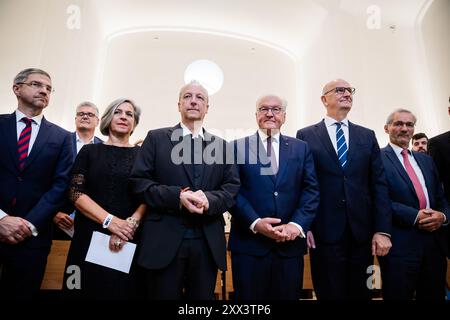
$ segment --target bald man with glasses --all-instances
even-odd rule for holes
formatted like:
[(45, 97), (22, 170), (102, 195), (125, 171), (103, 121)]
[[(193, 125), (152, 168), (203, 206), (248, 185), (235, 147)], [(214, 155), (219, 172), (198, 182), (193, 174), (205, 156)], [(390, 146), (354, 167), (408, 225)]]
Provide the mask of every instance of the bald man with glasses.
[(312, 278), (315, 291), (318, 299), (329, 300), (371, 300), (371, 292), (366, 283), (371, 274), (367, 274), (367, 268), (374, 264), (374, 255), (383, 256), (387, 254), (391, 246), (390, 236), (391, 228), (391, 211), (389, 206), (387, 185), (377, 140), (373, 131), (350, 122), (347, 116), (352, 107), (355, 90), (346, 80), (336, 79), (326, 84), (322, 90), (321, 100), (326, 110), (326, 117), (317, 124), (302, 129), (297, 132), (297, 138), (307, 142), (313, 155), (320, 188), (320, 202), (316, 217), (307, 236), (307, 242), (310, 249)]

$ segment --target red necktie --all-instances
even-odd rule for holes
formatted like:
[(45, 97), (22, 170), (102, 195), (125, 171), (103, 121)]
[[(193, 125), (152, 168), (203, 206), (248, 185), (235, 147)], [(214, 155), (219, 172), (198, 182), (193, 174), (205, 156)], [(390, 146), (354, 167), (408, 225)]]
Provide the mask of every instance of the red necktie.
[(29, 146), (31, 135), (31, 129), (32, 129), (31, 125), (33, 121), (34, 120), (24, 117), (20, 120), (25, 123), (25, 127), (20, 134), (18, 142), (18, 153), (19, 167), (21, 171), (24, 167), (28, 154)]
[(409, 160), (408, 155), (408, 150), (404, 148), (401, 152), (402, 155), (405, 168), (409, 177), (412, 182), (418, 198), (419, 199), (419, 203), (420, 209), (425, 209), (426, 207), (426, 198), (423, 189), (417, 176)]

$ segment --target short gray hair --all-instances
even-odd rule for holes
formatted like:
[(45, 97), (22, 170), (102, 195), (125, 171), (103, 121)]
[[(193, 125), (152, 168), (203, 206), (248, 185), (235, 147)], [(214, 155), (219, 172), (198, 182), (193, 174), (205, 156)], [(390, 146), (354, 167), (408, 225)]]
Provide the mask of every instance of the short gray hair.
[(97, 106), (93, 103), (88, 101), (84, 101), (77, 105), (76, 110), (77, 113), (81, 107), (90, 107), (94, 109), (97, 117), (99, 116), (99, 110)]
[(280, 100), (281, 101), (281, 105), (283, 109), (284, 113), (286, 111), (288, 103), (287, 100), (277, 95), (273, 94), (267, 94), (262, 96), (261, 96), (257, 99), (256, 104), (256, 109), (258, 110), (263, 100), (267, 98), (276, 98)]
[(28, 68), (21, 71), (16, 75), (14, 79), (13, 84), (17, 84), (23, 82), (25, 82), (28, 78), (29, 75), (34, 74), (39, 74), (43, 75), (47, 77), (51, 80), (51, 78), (49, 74), (48, 73), (41, 69), (35, 68)]
[(141, 113), (141, 109), (137, 106), (133, 100), (125, 98), (119, 98), (110, 103), (110, 104), (102, 115), (100, 125), (100, 130), (103, 135), (108, 136), (109, 134), (109, 128), (113, 119), (114, 113), (118, 107), (122, 104), (126, 102), (130, 103), (133, 107), (134, 111), (134, 117), (135, 121), (133, 131), (130, 133), (132, 134), (136, 126), (138, 125)]
[(409, 110), (403, 108), (399, 108), (395, 110), (387, 117), (386, 123), (387, 125), (392, 124), (394, 116), (397, 113), (408, 113), (412, 115), (414, 119), (414, 124), (416, 124), (417, 119), (415, 115)]
[(179, 92), (179, 100), (177, 101), (181, 101), (182, 96), (182, 92), (184, 91), (186, 87), (191, 86), (191, 85), (201, 87), (206, 93), (206, 101), (208, 104), (209, 100), (209, 93), (207, 89), (197, 80), (191, 80), (190, 82), (186, 84), (182, 87), (181, 88)]

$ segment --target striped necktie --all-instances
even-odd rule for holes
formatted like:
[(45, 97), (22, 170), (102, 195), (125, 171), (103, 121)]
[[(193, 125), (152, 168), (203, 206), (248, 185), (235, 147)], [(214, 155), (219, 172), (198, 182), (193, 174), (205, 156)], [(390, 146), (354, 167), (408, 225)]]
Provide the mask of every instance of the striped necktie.
[(346, 165), (347, 159), (348, 148), (346, 142), (343, 130), (341, 126), (342, 125), (340, 122), (336, 122), (336, 132), (337, 152), (338, 158), (342, 168)]
[(33, 120), (25, 117), (24, 117), (20, 120), (25, 123), (25, 127), (20, 134), (18, 142), (18, 154), (19, 166), (20, 170), (23, 170), (28, 154), (30, 139), (31, 138), (32, 124)]

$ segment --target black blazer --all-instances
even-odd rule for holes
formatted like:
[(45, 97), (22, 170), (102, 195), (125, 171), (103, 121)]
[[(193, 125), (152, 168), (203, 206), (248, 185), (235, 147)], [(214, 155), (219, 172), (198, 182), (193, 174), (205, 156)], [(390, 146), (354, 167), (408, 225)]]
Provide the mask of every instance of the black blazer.
[[(32, 247), (43, 247), (51, 245), (52, 218), (64, 202), (64, 193), (68, 184), (68, 177), (72, 162), (70, 133), (43, 118), (35, 141), (24, 168), (21, 172), (18, 165), (16, 115), (12, 113), (7, 115), (0, 115), (0, 166), (0, 208), (8, 214), (21, 217), (31, 222), (38, 230), (38, 236), (25, 240), (26, 245)], [(13, 198), (17, 199), (13, 206)]]
[(357, 242), (366, 242), (370, 240), (375, 232), (391, 233), (391, 213), (388, 198), (388, 193), (384, 170), (381, 159), (379, 146), (373, 131), (349, 122), (349, 145), (347, 162), (346, 166), (342, 168), (323, 121), (313, 125), (302, 129), (297, 132), (297, 138), (307, 142), (313, 154), (320, 191), (320, 204), (312, 228), (313, 233), (316, 239), (327, 243), (335, 243), (341, 239), (348, 221), (352, 233)]
[(433, 159), (435, 163), (438, 170), (441, 182), (443, 183), (444, 191), (447, 200), (450, 204), (450, 131), (444, 133), (430, 139), (429, 142), (429, 152)]
[[(175, 164), (171, 157), (172, 152), (182, 139), (181, 134), (173, 142), (171, 138), (174, 131), (181, 132), (180, 124), (172, 128), (165, 128), (149, 131), (138, 154), (130, 179), (133, 191), (148, 205), (147, 213), (143, 220), (138, 264), (148, 269), (160, 269), (166, 267), (173, 259), (183, 239), (186, 228), (183, 223), (182, 214), (187, 214), (184, 210), (180, 210), (179, 196), (181, 188), (190, 187), (194, 192), (192, 172), (183, 164)], [(235, 197), (239, 188), (239, 179), (235, 165), (227, 162), (227, 145), (225, 141), (204, 131), (206, 147), (222, 147), (223, 151), (216, 153), (216, 160), (222, 163), (204, 164), (204, 173), (200, 189), (204, 191), (209, 201), (209, 210), (200, 216), (201, 225), (213, 257), (218, 267), (222, 270), (226, 270), (226, 250), (223, 213), (233, 206)]]

